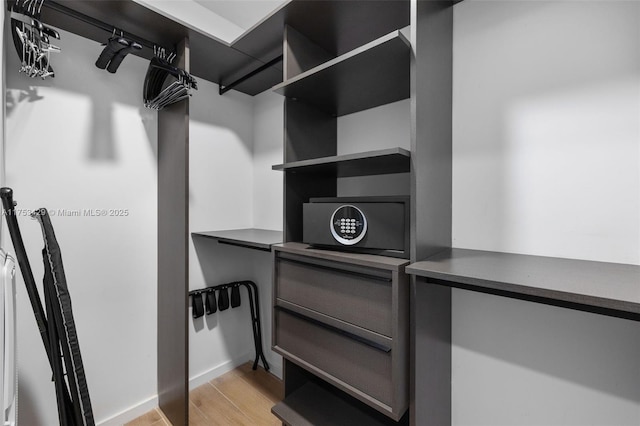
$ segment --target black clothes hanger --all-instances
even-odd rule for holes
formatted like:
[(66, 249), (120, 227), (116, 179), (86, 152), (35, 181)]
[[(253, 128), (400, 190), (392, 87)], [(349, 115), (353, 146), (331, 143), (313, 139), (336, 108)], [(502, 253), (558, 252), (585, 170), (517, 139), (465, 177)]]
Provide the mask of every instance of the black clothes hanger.
[(148, 68), (143, 87), (143, 99), (146, 107), (159, 110), (169, 105), (187, 98), (191, 95), (191, 89), (197, 89), (197, 84), (195, 78), (185, 71), (172, 65), (171, 60), (177, 56), (173, 53), (167, 57), (163, 49), (155, 51), (156, 55), (151, 60)]
[(115, 73), (125, 57), (125, 56), (134, 51), (142, 49), (142, 45), (134, 41), (129, 41), (129, 45), (124, 48), (119, 50), (111, 60), (106, 70), (111, 73)]
[(125, 48), (129, 46), (129, 42), (124, 38), (120, 36), (115, 35), (115, 28), (114, 33), (108, 40), (104, 48), (99, 57), (96, 61), (95, 66), (101, 69), (105, 69), (116, 53)]
[(121, 32), (119, 36), (116, 33), (116, 29), (114, 29), (112, 35), (108, 40), (104, 48), (96, 62), (96, 66), (101, 69), (106, 69), (111, 73), (115, 73), (126, 56), (133, 51), (142, 49), (143, 46), (138, 42), (125, 38)]

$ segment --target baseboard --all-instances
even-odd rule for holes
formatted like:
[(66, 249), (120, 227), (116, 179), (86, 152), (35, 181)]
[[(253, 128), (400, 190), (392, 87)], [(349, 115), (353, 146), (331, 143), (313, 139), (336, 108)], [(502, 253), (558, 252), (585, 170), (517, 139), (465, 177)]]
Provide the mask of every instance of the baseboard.
[[(194, 389), (228, 372), (249, 361), (253, 361), (254, 357), (254, 352), (250, 352), (242, 355), (231, 360), (224, 362), (213, 368), (190, 378), (189, 383), (189, 390)], [(120, 426), (158, 407), (158, 399), (156, 395), (135, 405), (111, 417), (96, 423), (97, 426)], [(281, 379), (282, 376), (282, 363), (268, 360), (270, 367), (270, 372)]]
[(200, 373), (190, 378), (189, 383), (189, 389), (192, 390), (228, 372), (249, 361), (253, 361), (253, 353), (248, 352), (231, 360), (224, 362), (213, 368), (202, 373)]
[(96, 425), (101, 426), (120, 426), (158, 407), (158, 398), (156, 394), (154, 396), (135, 405), (107, 419), (96, 422)]

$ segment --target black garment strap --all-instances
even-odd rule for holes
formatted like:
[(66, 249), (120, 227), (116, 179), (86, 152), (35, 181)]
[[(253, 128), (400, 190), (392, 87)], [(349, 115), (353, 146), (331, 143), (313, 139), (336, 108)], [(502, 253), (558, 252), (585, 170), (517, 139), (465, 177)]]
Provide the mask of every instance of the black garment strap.
[(130, 45), (118, 51), (113, 58), (109, 63), (107, 67), (107, 71), (111, 73), (115, 73), (119, 67), (125, 57), (126, 56), (133, 51), (142, 49), (142, 45), (136, 42), (130, 42)]
[(219, 311), (223, 311), (229, 308), (230, 305), (229, 300), (229, 296), (228, 292), (227, 287), (223, 287), (219, 289), (218, 302), (218, 309)]
[(213, 314), (213, 313), (217, 312), (217, 303), (216, 298), (215, 291), (216, 290), (212, 289), (205, 292), (205, 304), (206, 314), (209, 315)]
[(129, 46), (129, 42), (121, 37), (117, 36), (109, 38), (109, 39), (106, 45), (100, 55), (95, 64), (99, 69), (105, 69), (109, 63), (118, 52), (123, 49)]
[(202, 296), (201, 292), (191, 293), (192, 301), (192, 315), (194, 319), (197, 318), (202, 317), (204, 314), (204, 310)]
[(239, 307), (241, 305), (241, 301), (240, 290), (239, 284), (235, 283), (237, 284), (232, 285), (231, 290), (230, 302), (230, 306), (233, 308)]

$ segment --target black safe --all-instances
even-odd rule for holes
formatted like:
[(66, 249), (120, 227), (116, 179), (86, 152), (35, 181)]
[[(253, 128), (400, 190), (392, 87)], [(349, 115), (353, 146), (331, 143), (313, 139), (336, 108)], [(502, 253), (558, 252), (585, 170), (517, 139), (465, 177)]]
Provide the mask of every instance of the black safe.
[(367, 253), (380, 254), (405, 258), (409, 258), (409, 197), (394, 196), (392, 197), (347, 197), (325, 198), (311, 198), (309, 202), (303, 204), (303, 242), (315, 246)]

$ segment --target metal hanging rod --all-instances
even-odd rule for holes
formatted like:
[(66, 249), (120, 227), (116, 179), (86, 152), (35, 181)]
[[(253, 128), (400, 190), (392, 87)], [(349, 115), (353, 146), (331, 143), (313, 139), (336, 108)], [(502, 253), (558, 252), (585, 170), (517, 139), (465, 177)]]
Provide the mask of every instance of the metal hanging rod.
[[(68, 7), (54, 1), (49, 0), (44, 2), (44, 6), (50, 9), (71, 17), (105, 31), (105, 32), (112, 33), (117, 27), (109, 24), (97, 19), (74, 10)], [(133, 40), (146, 47), (152, 50), (163, 46), (135, 35), (126, 31), (120, 30), (123, 37)], [(175, 49), (167, 49), (167, 51), (171, 52), (175, 51)]]
[(224, 86), (220, 85), (219, 88), (219, 94), (221, 95), (232, 89), (236, 86), (257, 74), (273, 66), (279, 62), (283, 60), (283, 55), (281, 55), (266, 63), (254, 70), (236, 80), (229, 84)]

